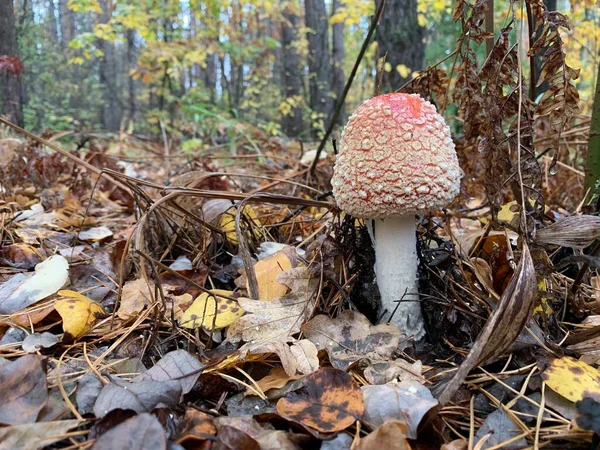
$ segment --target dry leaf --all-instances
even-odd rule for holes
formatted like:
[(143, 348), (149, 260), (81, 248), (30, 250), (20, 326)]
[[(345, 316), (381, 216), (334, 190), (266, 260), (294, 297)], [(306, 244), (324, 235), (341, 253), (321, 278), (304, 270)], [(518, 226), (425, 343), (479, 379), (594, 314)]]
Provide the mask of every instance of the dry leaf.
[(43, 262), (35, 266), (35, 273), (28, 277), (22, 274), (16, 274), (8, 281), (0, 285), (0, 314), (11, 314), (27, 307), (55, 293), (67, 282), (69, 274), (69, 264), (63, 256), (55, 255), (47, 259)]
[(360, 439), (357, 445), (352, 448), (355, 450), (380, 450), (384, 449), (405, 450), (412, 450), (407, 440), (407, 427), (403, 422), (395, 420), (391, 420), (381, 425), (364, 438)]
[(393, 381), (417, 381), (421, 383), (425, 382), (422, 372), (423, 366), (421, 361), (416, 361), (412, 364), (402, 359), (397, 359), (392, 361), (372, 361), (370, 365), (365, 368), (364, 373), (365, 379), (371, 384), (377, 385), (384, 384)]
[(249, 354), (264, 354), (273, 353), (278, 355), (281, 361), (283, 368), (288, 375), (292, 376), (299, 372), (305, 374), (311, 373), (318, 368), (319, 362), (317, 356), (318, 352), (315, 346), (311, 342), (306, 340), (298, 341), (289, 344), (281, 340), (277, 340), (269, 342), (245, 343), (239, 350), (239, 357), (244, 358)]
[[(153, 304), (155, 288), (154, 285), (149, 286), (147, 281), (143, 277), (135, 280), (125, 283), (123, 287), (117, 315), (121, 319), (126, 320), (135, 317), (147, 307)], [(170, 300), (173, 296), (169, 292), (177, 290), (177, 288), (167, 284), (162, 285), (163, 292)]]
[(101, 305), (82, 295), (76, 292), (68, 290), (62, 290), (57, 293), (61, 298), (55, 301), (55, 310), (59, 313), (63, 320), (63, 328), (66, 340), (73, 340), (78, 338), (87, 333), (98, 319), (105, 317), (105, 312)]
[(572, 216), (561, 219), (545, 228), (537, 229), (535, 237), (536, 242), (543, 244), (548, 244), (557, 245), (563, 247), (577, 248), (582, 249), (592, 244), (594, 240), (600, 236), (600, 217), (588, 215), (582, 215), (578, 216)]
[(357, 312), (348, 310), (341, 312), (337, 318), (332, 319), (325, 315), (317, 315), (302, 327), (303, 334), (316, 345), (319, 350), (326, 350), (333, 366), (339, 369), (345, 370), (354, 362), (363, 358), (371, 358), (377, 360), (389, 359), (398, 346), (402, 333), (399, 328), (391, 324), (384, 324), (373, 326), (366, 317)]
[(97, 438), (94, 444), (91, 448), (93, 450), (167, 450), (167, 444), (166, 434), (160, 422), (151, 414), (143, 413), (130, 418), (112, 428)]
[(239, 304), (248, 314), (240, 318), (228, 328), (228, 339), (234, 341), (242, 340), (256, 343), (286, 340), (300, 331), (300, 327), (313, 312), (316, 292), (318, 287), (319, 280), (312, 277), (310, 271), (305, 268), (295, 268), (280, 274), (279, 280), (289, 286), (292, 291), (284, 297), (271, 301), (264, 301), (242, 298), (238, 299)]
[(11, 425), (19, 425), (35, 422), (40, 411), (46, 404), (48, 396), (44, 358), (37, 355), (27, 355), (12, 361), (6, 362), (0, 366), (0, 423)]
[(352, 377), (345, 372), (334, 368), (323, 368), (306, 377), (304, 387), (298, 391), (289, 393), (278, 401), (277, 410), (279, 414), (302, 423), (321, 432), (334, 432), (343, 430), (353, 424), (362, 417), (365, 407), (361, 390)]
[(52, 448), (53, 443), (63, 440), (67, 432), (80, 424), (80, 420), (62, 420), (58, 421), (44, 422), (25, 424), (14, 426), (0, 427), (0, 450), (35, 450), (45, 448)]
[(196, 298), (186, 311), (178, 317), (178, 322), (182, 327), (192, 329), (197, 328), (201, 326), (208, 330), (214, 330), (224, 328), (234, 323), (237, 319), (245, 314), (244, 310), (239, 306), (238, 302), (219, 296), (224, 295), (230, 297), (234, 296), (233, 291), (219, 290), (211, 290), (210, 293), (205, 292)]
[(258, 284), (259, 292), (259, 300), (268, 301), (282, 297), (287, 293), (288, 289), (286, 285), (279, 283), (276, 279), (277, 275), (292, 268), (292, 263), (290, 259), (284, 251), (278, 251), (273, 255), (257, 262), (254, 267)]
[(401, 420), (407, 425), (406, 436), (411, 439), (416, 439), (418, 432), (418, 427), (422, 420), (429, 411), (437, 406), (438, 402), (427, 388), (415, 381), (409, 381), (396, 384), (378, 385), (372, 386), (368, 385), (361, 388), (364, 398), (365, 410), (363, 419), (373, 427), (380, 426), (390, 420)]
[(568, 400), (575, 402), (590, 397), (600, 401), (600, 371), (583, 362), (566, 356), (561, 358), (552, 359), (547, 367), (542, 374), (542, 377), (550, 388)]
[[(274, 367), (268, 375), (257, 381), (257, 384), (263, 392), (267, 392), (272, 389), (280, 389), (287, 385), (288, 382), (293, 381), (299, 379), (302, 375), (288, 375), (283, 368), (278, 367)], [(255, 393), (251, 390), (247, 389), (244, 395), (252, 395)]]
[(102, 226), (103, 227), (96, 227), (88, 229), (79, 233), (78, 238), (83, 241), (94, 242), (98, 242), (103, 241), (113, 236), (113, 232), (106, 227)]

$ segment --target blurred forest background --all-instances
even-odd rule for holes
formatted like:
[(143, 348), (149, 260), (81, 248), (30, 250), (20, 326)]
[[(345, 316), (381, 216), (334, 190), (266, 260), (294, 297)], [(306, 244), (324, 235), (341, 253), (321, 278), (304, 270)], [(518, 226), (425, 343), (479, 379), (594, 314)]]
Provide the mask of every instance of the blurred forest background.
[[(0, 5), (0, 56), (1, 97), (3, 112), (16, 123), (39, 132), (46, 130), (97, 130), (160, 134), (161, 128), (187, 137), (187, 148), (194, 150), (194, 137), (213, 133), (210, 127), (233, 128), (240, 123), (251, 124), (270, 136), (284, 135), (309, 141), (322, 135), (365, 38), (377, 3), (372, 0), (97, 0), (1, 0)], [(457, 61), (453, 56), (462, 26), (451, 17), (454, 3), (441, 0), (388, 0), (384, 12), (337, 122), (342, 125), (357, 104), (377, 93), (398, 89), (425, 68), (447, 58), (438, 66), (455, 77), (459, 72), (450, 70)], [(582, 71), (575, 84), (580, 93), (582, 112), (590, 112), (600, 49), (600, 10), (594, 0), (544, 0), (547, 8), (565, 13), (576, 26), (561, 30), (569, 66)], [(486, 19), (486, 26), (499, 30), (512, 18), (505, 2), (496, 2), (495, 9)], [(485, 61), (485, 45), (472, 46), (480, 61)], [(536, 92), (538, 99), (544, 92), (543, 84)], [(518, 46), (525, 58), (527, 46)], [(450, 103), (446, 115), (455, 113)]]

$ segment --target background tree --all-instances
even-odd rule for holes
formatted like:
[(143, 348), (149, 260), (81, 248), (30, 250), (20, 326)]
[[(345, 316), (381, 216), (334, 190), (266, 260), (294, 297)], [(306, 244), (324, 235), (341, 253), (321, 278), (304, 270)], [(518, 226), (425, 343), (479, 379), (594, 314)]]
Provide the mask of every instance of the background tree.
[(328, 19), (324, 0), (305, 0), (305, 21), (307, 28), (308, 52), (310, 106), (315, 115), (313, 119), (313, 134), (317, 134), (317, 130), (322, 129), (324, 124), (331, 114), (333, 101), (331, 93), (332, 69), (328, 32)]
[[(417, 0), (387, 0), (383, 15), (376, 31), (377, 51), (378, 58), (385, 58), (386, 65), (377, 68), (383, 71), (382, 75), (378, 73), (378, 79), (382, 79), (381, 92), (389, 92), (397, 90), (405, 83), (411, 79), (410, 73), (422, 69), (424, 64), (425, 48), (425, 30), (418, 22)], [(377, 5), (383, 0), (375, 0)]]
[(296, 2), (288, 2), (283, 11), (283, 18), (281, 26), (281, 32), (282, 62), (283, 66), (282, 71), (282, 84), (284, 100), (280, 108), (283, 114), (282, 121), (282, 129), (285, 134), (292, 137), (297, 137), (304, 132), (304, 126), (302, 116), (301, 77), (302, 73), (301, 58), (297, 48), (298, 36), (299, 13)]
[(21, 80), (22, 65), (19, 56), (17, 44), (16, 24), (13, 4), (13, 0), (4, 0), (0, 2), (0, 85), (3, 86), (1, 93), (2, 97), (2, 114), (8, 116), (8, 119), (20, 126), (24, 125), (22, 105)]
[[(332, 55), (333, 71), (332, 90), (335, 96), (335, 105), (342, 96), (346, 80), (343, 68), (344, 58), (344, 21), (333, 21), (332, 30)], [(342, 108), (338, 117), (338, 124), (341, 126), (345, 125), (346, 121), (345, 107), (342, 104)], [(340, 10), (340, 0), (332, 0), (332, 19)]]

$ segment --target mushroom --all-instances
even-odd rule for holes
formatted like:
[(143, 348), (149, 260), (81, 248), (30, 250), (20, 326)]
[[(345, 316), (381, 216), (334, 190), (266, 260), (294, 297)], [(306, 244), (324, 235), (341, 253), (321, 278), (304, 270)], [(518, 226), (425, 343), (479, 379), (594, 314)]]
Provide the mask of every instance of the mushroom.
[(333, 194), (340, 209), (355, 217), (375, 220), (375, 270), (384, 314), (381, 320), (391, 322), (416, 341), (422, 338), (425, 333), (418, 291), (415, 213), (446, 206), (458, 194), (460, 186), (460, 170), (449, 128), (431, 103), (414, 94), (393, 93), (375, 97), (363, 103), (350, 118), (343, 132), (332, 179)]

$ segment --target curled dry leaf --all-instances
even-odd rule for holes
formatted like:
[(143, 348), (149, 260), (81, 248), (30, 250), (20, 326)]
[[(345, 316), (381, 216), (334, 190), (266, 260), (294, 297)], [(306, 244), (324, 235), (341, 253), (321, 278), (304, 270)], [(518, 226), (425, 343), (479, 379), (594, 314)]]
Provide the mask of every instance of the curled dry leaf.
[(188, 408), (185, 413), (185, 427), (177, 441), (178, 444), (182, 444), (186, 448), (192, 448), (200, 450), (209, 450), (211, 447), (211, 442), (217, 432), (217, 430), (213, 422), (212, 417), (207, 414), (192, 408)]
[(151, 414), (143, 413), (130, 418), (112, 428), (97, 438), (91, 450), (167, 450), (167, 445), (166, 434), (160, 422)]
[(566, 357), (552, 359), (542, 374), (542, 378), (550, 388), (565, 398), (573, 402), (579, 401), (585, 398), (593, 398), (600, 401), (600, 371), (582, 361), (579, 361), (573, 358), (565, 356)]
[(438, 402), (427, 388), (414, 380), (402, 383), (372, 386), (368, 385), (361, 388), (364, 396), (365, 410), (363, 419), (373, 427), (378, 427), (390, 420), (400, 420), (405, 423), (407, 427), (405, 433), (408, 438), (416, 439), (418, 432), (418, 427), (424, 417), (429, 411), (437, 406)]
[(35, 422), (40, 411), (45, 405), (48, 399), (45, 365), (44, 358), (37, 355), (26, 355), (15, 360), (7, 362), (0, 366), (0, 423), (11, 425), (19, 425)]
[(113, 232), (105, 226), (97, 227), (88, 229), (79, 233), (78, 238), (81, 240), (91, 242), (98, 242), (103, 241), (113, 236)]
[[(153, 285), (149, 286), (147, 282), (143, 277), (135, 280), (125, 283), (123, 287), (117, 315), (121, 319), (126, 320), (135, 317), (147, 307), (153, 304), (156, 299), (154, 294), (155, 290)], [(167, 296), (170, 297), (170, 292), (178, 289), (172, 285), (162, 284), (163, 293)]]
[[(256, 382), (262, 391), (266, 393), (270, 390), (275, 389), (280, 389), (287, 385), (291, 381), (299, 379), (302, 376), (298, 375), (288, 375), (283, 368), (278, 367), (274, 367), (269, 374)], [(247, 395), (251, 395), (254, 393), (248, 388), (245, 393)]]
[(62, 290), (57, 293), (61, 298), (55, 301), (54, 307), (63, 319), (63, 328), (65, 335), (65, 340), (70, 341), (78, 338), (84, 335), (90, 330), (97, 320), (102, 318), (106, 315), (102, 306), (80, 293), (68, 290)]
[(397, 359), (392, 361), (372, 361), (370, 365), (365, 368), (364, 373), (365, 379), (371, 384), (378, 385), (387, 383), (391, 381), (417, 381), (421, 383), (425, 382), (422, 373), (423, 366), (421, 361), (416, 361), (412, 364), (402, 359)]
[(306, 377), (304, 387), (298, 391), (289, 393), (278, 401), (277, 406), (278, 413), (289, 418), (300, 422), (321, 432), (334, 432), (343, 430), (362, 418), (365, 408), (362, 392), (352, 377), (345, 372), (334, 368), (323, 368)]
[(11, 314), (29, 306), (55, 293), (67, 282), (69, 274), (69, 265), (66, 259), (62, 256), (58, 255), (54, 255), (35, 266), (35, 273), (29, 277), (22, 274), (15, 275), (8, 281), (0, 285), (0, 314)]
[(260, 450), (260, 446), (256, 440), (243, 431), (233, 427), (227, 426), (219, 426), (218, 431), (217, 438), (212, 449), (217, 450), (235, 450), (239, 449), (256, 450)]
[(535, 237), (536, 243), (556, 245), (563, 247), (576, 248), (582, 249), (592, 244), (594, 240), (600, 236), (600, 217), (588, 215), (582, 215), (578, 216), (572, 216), (561, 219), (545, 228), (537, 230)]
[(379, 450), (384, 449), (407, 450), (412, 450), (407, 440), (407, 427), (403, 422), (395, 420), (390, 420), (378, 427), (367, 436), (359, 440), (357, 445), (353, 447), (356, 450)]
[(389, 359), (398, 346), (402, 333), (399, 328), (391, 324), (384, 324), (373, 326), (365, 316), (357, 312), (348, 310), (342, 312), (337, 318), (332, 319), (325, 315), (317, 315), (302, 327), (303, 334), (316, 345), (318, 350), (326, 350), (333, 366), (339, 369), (345, 370), (353, 363), (362, 358), (368, 358), (376, 360), (382, 360)]
[(297, 341), (289, 344), (281, 340), (277, 340), (270, 342), (245, 343), (239, 350), (240, 358), (244, 358), (249, 354), (262, 354), (273, 353), (279, 356), (284, 370), (289, 376), (293, 376), (298, 372), (305, 374), (313, 373), (319, 366), (318, 351), (312, 342), (305, 340)]
[(442, 407), (450, 400), (470, 371), (478, 365), (500, 356), (516, 339), (529, 319), (534, 302), (537, 295), (537, 285), (535, 269), (527, 244), (523, 243), (521, 258), (513, 276), (509, 284), (503, 293), (498, 304), (479, 335), (469, 353), (449, 382), (442, 386), (438, 398)]

